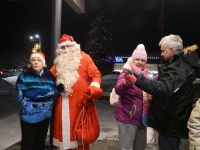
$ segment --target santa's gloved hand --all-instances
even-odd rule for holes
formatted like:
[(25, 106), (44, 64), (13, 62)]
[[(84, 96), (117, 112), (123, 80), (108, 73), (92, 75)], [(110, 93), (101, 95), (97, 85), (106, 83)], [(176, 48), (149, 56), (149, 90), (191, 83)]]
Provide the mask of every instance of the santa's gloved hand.
[(79, 100), (78, 105), (81, 106), (88, 106), (90, 103), (91, 102), (87, 100), (85, 95), (82, 95)]
[(55, 86), (55, 89), (60, 92), (60, 93), (64, 91), (64, 84), (60, 83), (60, 84)]
[(147, 114), (142, 114), (142, 121), (144, 126), (147, 126)]
[(18, 88), (10, 87), (9, 86), (9, 91), (12, 96), (13, 97), (17, 97), (19, 94), (19, 89)]
[(133, 84), (137, 81), (137, 78), (134, 76), (132, 71), (128, 70), (127, 71), (124, 76), (124, 82), (127, 86), (131, 86)]
[(100, 88), (93, 86), (88, 86), (86, 89), (84, 94), (86, 98), (87, 99), (91, 100), (100, 98), (102, 96), (103, 92), (104, 91)]

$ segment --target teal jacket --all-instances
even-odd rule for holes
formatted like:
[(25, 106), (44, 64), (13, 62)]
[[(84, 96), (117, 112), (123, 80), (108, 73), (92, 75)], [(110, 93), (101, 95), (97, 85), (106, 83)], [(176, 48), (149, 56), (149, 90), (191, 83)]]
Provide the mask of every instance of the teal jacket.
[(30, 68), (19, 75), (15, 87), (19, 89), (19, 93), (17, 97), (14, 97), (14, 99), (20, 102), (19, 113), (20, 118), (24, 121), (31, 123), (36, 123), (41, 121), (47, 118), (50, 118), (52, 114), (52, 111), (54, 96), (60, 93), (55, 89), (56, 78), (51, 74), (51, 72), (45, 69), (44, 68), (41, 74), (41, 75), (36, 72), (32, 69)]

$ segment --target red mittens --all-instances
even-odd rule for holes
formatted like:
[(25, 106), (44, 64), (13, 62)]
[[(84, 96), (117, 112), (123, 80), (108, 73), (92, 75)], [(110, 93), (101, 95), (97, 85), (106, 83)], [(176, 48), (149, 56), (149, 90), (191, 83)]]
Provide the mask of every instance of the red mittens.
[(132, 72), (128, 70), (127, 71), (124, 77), (124, 83), (129, 86), (130, 86), (136, 82), (137, 80), (137, 79), (133, 74), (132, 76)]
[(83, 95), (83, 96), (80, 97), (80, 100), (79, 105), (88, 106), (86, 105), (90, 104), (90, 101), (87, 100), (90, 100), (97, 99), (101, 97), (103, 93), (103, 90), (100, 88), (93, 86), (88, 86), (85, 91)]
[(86, 99), (97, 99), (101, 97), (103, 93), (103, 90), (100, 88), (94, 86), (90, 86), (88, 87), (87, 87), (84, 95), (86, 96)]

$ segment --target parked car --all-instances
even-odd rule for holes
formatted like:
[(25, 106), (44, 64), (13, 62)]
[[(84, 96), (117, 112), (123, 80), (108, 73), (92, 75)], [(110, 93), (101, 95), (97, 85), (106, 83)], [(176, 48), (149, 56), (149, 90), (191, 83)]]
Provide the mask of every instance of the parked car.
[(112, 92), (112, 90), (116, 83), (118, 79), (120, 72), (113, 72), (112, 74), (108, 74), (103, 76), (102, 79), (101, 87), (103, 91), (103, 95), (101, 96), (104, 96), (109, 97), (111, 92)]
[(8, 84), (15, 85), (16, 82), (18, 77), (23, 71), (21, 70), (18, 70), (14, 71), (14, 72), (12, 76), (3, 78), (3, 80), (7, 81)]
[(16, 70), (13, 74), (13, 76), (18, 76), (24, 71), (22, 70)]
[(11, 72), (7, 70), (1, 69), (0, 72), (0, 77), (3, 78), (9, 77), (13, 76), (12, 72)]

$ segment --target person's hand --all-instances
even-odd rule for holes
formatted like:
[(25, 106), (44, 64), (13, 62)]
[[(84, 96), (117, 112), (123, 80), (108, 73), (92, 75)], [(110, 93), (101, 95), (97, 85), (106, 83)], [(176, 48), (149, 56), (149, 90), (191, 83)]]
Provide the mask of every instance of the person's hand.
[(93, 99), (97, 99), (101, 97), (103, 93), (103, 90), (100, 88), (93, 86), (88, 86), (85, 91), (84, 94), (87, 100), (88, 99), (93, 100)]
[(60, 92), (60, 93), (64, 91), (64, 84), (60, 83), (60, 84), (55, 86), (56, 90)]
[(17, 97), (19, 93), (19, 89), (18, 88), (10, 87), (9, 86), (9, 90), (10, 94), (14, 97)]
[(124, 83), (129, 86), (130, 86), (136, 82), (137, 80), (137, 78), (132, 74), (134, 73), (128, 70), (124, 76)]

